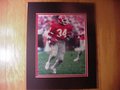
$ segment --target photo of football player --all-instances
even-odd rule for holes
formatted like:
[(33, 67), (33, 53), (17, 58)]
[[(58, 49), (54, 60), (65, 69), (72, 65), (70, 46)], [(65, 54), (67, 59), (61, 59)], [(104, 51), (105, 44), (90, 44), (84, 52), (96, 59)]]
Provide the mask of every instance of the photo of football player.
[[(64, 56), (66, 48), (65, 41), (69, 39), (72, 33), (73, 28), (71, 24), (69, 22), (68, 18), (64, 15), (60, 15), (59, 17), (58, 15), (57, 22), (54, 23), (54, 21), (51, 25), (51, 26), (50, 30), (48, 34), (50, 37), (49, 39), (48, 37), (49, 41), (49, 45), (51, 49), (50, 56), (49, 54), (48, 60), (45, 65), (45, 69), (47, 70), (50, 69), (54, 72), (52, 73), (56, 73), (56, 69), (64, 60)], [(53, 58), (57, 59), (56, 60), (55, 62), (51, 67), (50, 64), (52, 63), (50, 63)]]
[(69, 76), (69, 75), (72, 76), (73, 74), (77, 76), (80, 75), (86, 76), (87, 74), (86, 69), (87, 71), (87, 59), (85, 58), (86, 56), (86, 38), (86, 15), (84, 14), (69, 14), (51, 13), (44, 14), (42, 13), (37, 13), (36, 16), (36, 56), (36, 65), (35, 69), (36, 73), (36, 77), (52, 77), (61, 75), (60, 76), (60, 77)]

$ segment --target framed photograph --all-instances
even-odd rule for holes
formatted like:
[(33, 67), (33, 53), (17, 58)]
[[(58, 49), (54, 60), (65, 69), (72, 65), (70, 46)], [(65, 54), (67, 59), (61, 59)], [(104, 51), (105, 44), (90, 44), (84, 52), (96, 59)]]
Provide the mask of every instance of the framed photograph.
[(35, 67), (36, 71), (36, 78), (49, 78), (74, 77), (87, 77), (88, 75), (88, 63), (87, 52), (88, 54), (87, 47), (87, 31), (86, 26), (87, 28), (86, 14), (84, 13), (36, 13), (36, 63)]
[(28, 12), (27, 43), (27, 88), (28, 90), (41, 89), (68, 89), (89, 88), (96, 88), (97, 86), (97, 76), (96, 69), (97, 71), (96, 54), (95, 23), (95, 8), (94, 4), (90, 3), (76, 3), (50, 2), (29, 2), (28, 5)]

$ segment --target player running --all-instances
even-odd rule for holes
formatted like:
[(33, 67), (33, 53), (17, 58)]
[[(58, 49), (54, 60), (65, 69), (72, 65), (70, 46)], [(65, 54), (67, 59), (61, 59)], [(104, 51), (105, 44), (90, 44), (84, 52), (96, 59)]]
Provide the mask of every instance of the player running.
[[(70, 35), (71, 37), (73, 27), (72, 26), (69, 22), (68, 18), (64, 15), (61, 15), (57, 17), (57, 20), (58, 18), (57, 23), (53, 23), (51, 24), (51, 28), (48, 34), (51, 38), (48, 38), (50, 42), (49, 41), (50, 48), (51, 46), (51, 51), (49, 55), (48, 60), (46, 63), (45, 68), (46, 70), (50, 69), (54, 72), (52, 73), (56, 73), (56, 68), (62, 63), (64, 59), (65, 49), (66, 48), (65, 41), (70, 38)], [(52, 63), (50, 63), (53, 58), (57, 59), (56, 60), (55, 62), (51, 67), (50, 64)]]

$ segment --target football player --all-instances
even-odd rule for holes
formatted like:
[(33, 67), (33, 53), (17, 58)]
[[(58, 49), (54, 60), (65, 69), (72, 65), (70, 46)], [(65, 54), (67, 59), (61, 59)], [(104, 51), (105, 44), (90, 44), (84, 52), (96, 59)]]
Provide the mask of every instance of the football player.
[[(52, 73), (56, 73), (56, 68), (62, 63), (64, 59), (65, 49), (66, 48), (65, 45), (65, 41), (69, 39), (71, 35), (72, 31), (72, 27), (73, 28), (71, 24), (69, 22), (68, 18), (64, 15), (60, 15), (59, 17), (58, 15), (57, 22), (58, 23), (53, 23), (51, 24), (51, 28), (49, 32), (50, 33), (48, 33), (51, 38), (49, 38), (49, 42), (50, 40), (49, 44), (51, 48), (51, 50), (50, 54), (48, 58), (48, 62), (47, 60), (45, 67), (46, 70), (50, 69), (54, 72)], [(50, 67), (50, 63), (53, 58), (57, 59), (56, 60), (54, 64)]]
[(79, 60), (82, 53), (85, 49), (85, 32), (84, 28), (79, 28), (79, 31), (77, 33), (77, 38), (76, 38), (79, 42), (79, 46), (76, 47), (75, 50), (77, 52), (77, 56), (74, 60), (75, 62)]

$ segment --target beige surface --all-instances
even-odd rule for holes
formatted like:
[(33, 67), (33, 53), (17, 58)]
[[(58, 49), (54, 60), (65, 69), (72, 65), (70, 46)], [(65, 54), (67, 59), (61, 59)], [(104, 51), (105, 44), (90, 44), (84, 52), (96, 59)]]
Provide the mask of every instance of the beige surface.
[[(0, 90), (26, 90), (26, 47), (27, 27), (27, 2), (30, 1), (37, 1), (35, 2), (42, 1), (65, 1), (63, 0), (0, 0)], [(119, 25), (120, 19), (119, 15), (120, 15), (119, 11), (120, 6), (120, 2), (112, 0), (66, 0), (68, 3), (68, 1), (81, 2), (91, 2), (95, 3), (96, 7), (96, 29), (97, 41), (97, 45), (98, 75), (98, 89), (93, 89), (96, 90), (120, 90), (120, 86), (119, 85), (120, 81), (119, 77), (120, 73), (119, 67), (120, 59), (120, 50), (119, 46), (120, 42), (119, 37), (120, 30), (119, 32), (120, 23)]]

